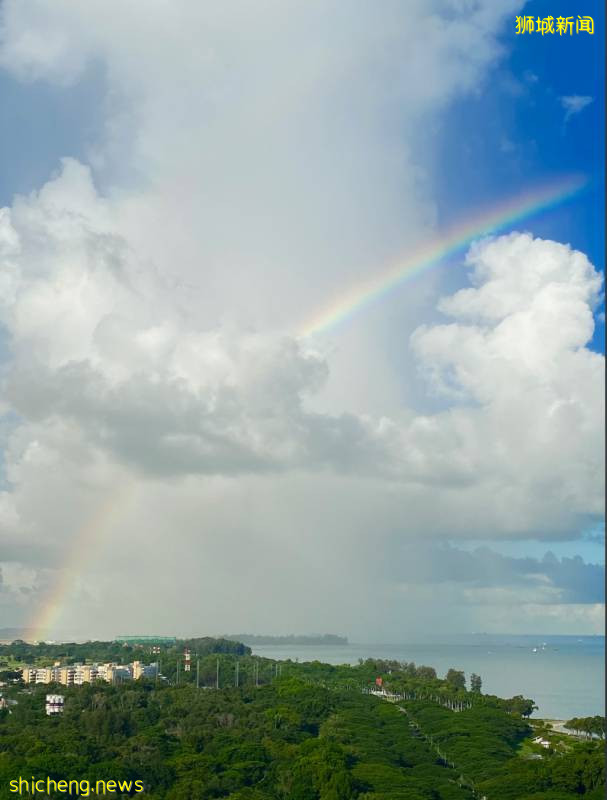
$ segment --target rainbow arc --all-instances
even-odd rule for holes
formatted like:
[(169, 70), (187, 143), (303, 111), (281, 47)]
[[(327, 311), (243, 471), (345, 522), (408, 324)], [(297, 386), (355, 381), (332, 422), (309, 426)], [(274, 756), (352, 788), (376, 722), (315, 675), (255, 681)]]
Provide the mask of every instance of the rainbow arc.
[(298, 335), (304, 338), (330, 331), (370, 305), (398, 289), (404, 282), (436, 266), (465, 249), (476, 239), (492, 234), (502, 233), (516, 224), (529, 219), (544, 211), (560, 206), (584, 190), (589, 182), (585, 176), (569, 175), (502, 201), (488, 209), (484, 209), (415, 247), (412, 252), (372, 275), (369, 279), (348, 288), (324, 308), (316, 312), (299, 328)]

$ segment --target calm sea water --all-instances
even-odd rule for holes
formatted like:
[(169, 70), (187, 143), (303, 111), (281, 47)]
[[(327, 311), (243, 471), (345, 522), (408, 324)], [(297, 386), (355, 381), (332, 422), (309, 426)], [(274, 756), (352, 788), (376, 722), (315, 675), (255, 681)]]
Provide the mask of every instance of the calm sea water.
[(330, 664), (357, 663), (359, 658), (388, 658), (433, 666), (441, 677), (451, 668), (464, 670), (468, 677), (472, 671), (482, 676), (484, 692), (504, 697), (520, 694), (534, 699), (540, 709), (533, 716), (560, 719), (604, 713), (605, 703), (605, 641), (603, 636), (584, 637), (566, 636), (512, 636), (472, 635), (448, 640), (406, 644), (353, 644), (338, 646), (295, 645), (291, 646), (267, 645), (254, 647), (254, 652), (263, 657), (304, 661), (318, 660)]

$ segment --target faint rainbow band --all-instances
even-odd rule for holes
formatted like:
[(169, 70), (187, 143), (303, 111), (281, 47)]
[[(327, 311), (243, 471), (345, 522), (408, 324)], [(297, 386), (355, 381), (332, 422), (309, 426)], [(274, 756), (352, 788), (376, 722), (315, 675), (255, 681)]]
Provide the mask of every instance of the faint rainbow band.
[(304, 338), (326, 332), (342, 323), (369, 305), (397, 289), (406, 281), (435, 266), (469, 246), (474, 240), (487, 235), (502, 232), (513, 225), (566, 202), (588, 187), (590, 181), (583, 175), (567, 175), (508, 199), (479, 212), (415, 247), (411, 253), (367, 280), (349, 288), (321, 311), (317, 312), (300, 327), (298, 335)]
[(33, 640), (42, 641), (53, 629), (69, 602), (79, 576), (83, 574), (86, 567), (100, 550), (108, 530), (134, 497), (136, 486), (134, 482), (126, 482), (117, 490), (110, 493), (98, 506), (94, 514), (79, 530), (73, 538), (65, 563), (59, 569), (55, 580), (51, 585), (42, 603), (27, 626), (28, 634)]

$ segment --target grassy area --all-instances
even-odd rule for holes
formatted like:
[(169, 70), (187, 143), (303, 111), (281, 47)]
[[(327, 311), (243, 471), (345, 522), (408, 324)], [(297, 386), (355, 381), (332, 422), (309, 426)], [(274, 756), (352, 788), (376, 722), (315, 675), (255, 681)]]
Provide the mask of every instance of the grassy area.
[(11, 656), (3, 658), (0, 666), (0, 670), (12, 670), (19, 669), (27, 665)]

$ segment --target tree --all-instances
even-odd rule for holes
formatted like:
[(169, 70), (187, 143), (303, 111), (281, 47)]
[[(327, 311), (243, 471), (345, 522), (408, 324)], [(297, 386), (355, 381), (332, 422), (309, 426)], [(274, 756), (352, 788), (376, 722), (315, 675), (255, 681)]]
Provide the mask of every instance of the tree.
[(470, 677), (470, 689), (472, 692), (481, 693), (482, 685), (482, 680), (480, 676), (474, 673), (472, 673)]
[(456, 670), (451, 668), (447, 671), (446, 680), (452, 688), (457, 689), (466, 689), (466, 682), (465, 675), (463, 671)]
[(21, 679), (22, 675), (21, 670), (13, 670), (7, 669), (9, 670), (4, 670), (0, 671), (0, 681), (13, 681)]
[(508, 712), (519, 714), (524, 717), (529, 717), (537, 707), (532, 699), (525, 698), (521, 695), (518, 695), (505, 701)]
[(413, 665), (414, 669), (414, 675), (419, 678), (426, 680), (435, 680), (437, 676), (435, 669), (431, 667), (425, 666), (420, 666), (415, 669), (415, 665)]
[(594, 717), (573, 718), (565, 722), (565, 727), (576, 732), (577, 734), (584, 733), (589, 739), (594, 735), (604, 739), (605, 736), (605, 718), (601, 716), (592, 716)]

